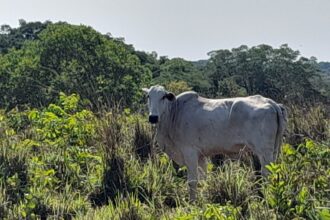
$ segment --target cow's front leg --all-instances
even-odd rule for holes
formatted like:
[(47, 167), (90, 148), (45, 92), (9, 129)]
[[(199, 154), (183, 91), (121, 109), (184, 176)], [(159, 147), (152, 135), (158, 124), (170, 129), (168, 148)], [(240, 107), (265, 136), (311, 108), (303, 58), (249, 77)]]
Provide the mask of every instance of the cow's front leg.
[(196, 200), (197, 186), (198, 174), (197, 170), (198, 164), (198, 153), (194, 150), (190, 148), (184, 150), (184, 157), (185, 163), (187, 167), (188, 174), (188, 178), (189, 194), (191, 202)]
[(204, 156), (200, 156), (198, 162), (198, 180), (206, 180), (207, 170), (207, 158)]

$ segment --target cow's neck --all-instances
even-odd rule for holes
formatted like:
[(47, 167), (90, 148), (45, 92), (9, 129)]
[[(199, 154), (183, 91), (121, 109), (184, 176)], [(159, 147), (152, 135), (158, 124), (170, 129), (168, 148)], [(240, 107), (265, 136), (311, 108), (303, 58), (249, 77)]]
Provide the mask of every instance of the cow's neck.
[(157, 126), (157, 139), (158, 143), (163, 149), (166, 154), (179, 165), (183, 165), (184, 163), (182, 155), (178, 146), (176, 146), (174, 139), (177, 133), (176, 132), (176, 125), (179, 112), (178, 106), (176, 101), (172, 101), (174, 102), (170, 102), (166, 112), (165, 113), (161, 115), (160, 121)]
[[(161, 142), (164, 140), (162, 139), (171, 140), (173, 135), (175, 132), (175, 127), (174, 125), (176, 113), (177, 108), (176, 110), (177, 105), (176, 101), (172, 101), (174, 102), (169, 102), (167, 107), (163, 114), (160, 117), (160, 121), (157, 126), (157, 138), (159, 142)], [(161, 143), (159, 144), (169, 145), (169, 143)]]
[(160, 123), (158, 125), (158, 129), (161, 129), (163, 131), (164, 129), (167, 130), (172, 128), (175, 119), (176, 101), (172, 101), (174, 102), (169, 102), (167, 106), (165, 111), (164, 112), (160, 117)]

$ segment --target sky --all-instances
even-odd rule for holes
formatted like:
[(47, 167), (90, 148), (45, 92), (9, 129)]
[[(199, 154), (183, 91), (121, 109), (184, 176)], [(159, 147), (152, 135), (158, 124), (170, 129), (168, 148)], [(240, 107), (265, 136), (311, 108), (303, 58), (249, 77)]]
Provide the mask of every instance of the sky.
[(191, 60), (207, 59), (210, 51), (221, 49), (232, 49), (244, 44), (250, 47), (262, 44), (268, 44), (274, 47), (278, 47), (283, 44), (287, 44), (295, 50), (299, 50), (302, 56), (309, 57), (314, 56), (320, 61), (330, 61), (330, 0), (27, 0), (0, 0), (0, 25), (7, 24), (13, 27), (17, 27), (19, 18), (28, 21), (65, 21), (72, 24), (82, 24), (90, 26), (102, 33), (110, 33), (115, 37), (124, 37), (126, 43), (131, 44), (137, 49), (149, 52), (156, 51), (160, 56), (179, 57)]

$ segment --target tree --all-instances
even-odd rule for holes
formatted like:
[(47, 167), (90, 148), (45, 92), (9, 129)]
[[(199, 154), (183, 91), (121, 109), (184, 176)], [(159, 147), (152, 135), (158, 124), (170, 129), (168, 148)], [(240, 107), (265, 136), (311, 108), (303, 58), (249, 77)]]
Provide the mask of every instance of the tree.
[(271, 98), (278, 101), (301, 103), (307, 100), (311, 102), (316, 101), (322, 101), (323, 97), (313, 84), (312, 79), (317, 75), (316, 60), (312, 58), (308, 59), (303, 57), (299, 57), (299, 51), (294, 51), (286, 45), (282, 45), (279, 49), (275, 49), (267, 45), (261, 45), (250, 48), (244, 45), (231, 50), (220, 50), (209, 53), (211, 57), (206, 67), (212, 87), (212, 94), (215, 96), (226, 96), (249, 95), (260, 94)]
[(193, 65), (194, 64), (181, 58), (173, 58), (175, 59), (166, 60), (162, 65), (161, 63), (159, 71), (159, 75), (153, 79), (153, 83), (166, 85), (173, 81), (183, 81), (187, 82), (188, 86), (194, 90), (200, 92), (202, 92), (208, 89), (209, 85), (208, 81), (205, 75)]
[(172, 92), (176, 95), (177, 95), (183, 92), (187, 91), (191, 91), (192, 89), (187, 83), (187, 82), (180, 80), (182, 81), (172, 81), (165, 85), (166, 89), (171, 92)]
[(64, 23), (53, 24), (48, 25), (46, 29), (39, 34), (37, 39), (24, 43), (21, 49), (13, 50), (0, 57), (0, 76), (1, 80), (0, 89), (3, 95), (0, 101), (0, 105), (10, 107), (17, 105), (27, 104), (33, 106), (42, 106), (56, 99), (60, 91), (67, 93), (78, 93), (82, 99), (88, 100), (92, 108), (97, 108), (101, 106), (111, 106), (119, 104), (123, 106), (132, 107), (139, 101), (142, 94), (139, 88), (150, 81), (151, 75), (150, 71), (140, 64), (138, 57), (133, 54), (121, 43), (116, 40), (109, 39), (91, 28), (81, 25), (77, 26)]
[(316, 83), (319, 88), (320, 86), (320, 89), (321, 93), (328, 97), (330, 97), (330, 62), (321, 62), (319, 63), (318, 64), (319, 68), (320, 72), (319, 71), (321, 79), (322, 80), (318, 80), (318, 78), (314, 83), (315, 85)]
[(20, 49), (25, 41), (28, 40), (34, 40), (38, 38), (38, 34), (46, 28), (52, 22), (48, 21), (44, 22), (26, 22), (25, 20), (21, 19), (19, 21), (19, 27), (17, 28), (12, 28), (8, 25), (1, 25), (0, 30), (0, 54), (2, 53), (6, 53), (8, 52), (10, 48)]

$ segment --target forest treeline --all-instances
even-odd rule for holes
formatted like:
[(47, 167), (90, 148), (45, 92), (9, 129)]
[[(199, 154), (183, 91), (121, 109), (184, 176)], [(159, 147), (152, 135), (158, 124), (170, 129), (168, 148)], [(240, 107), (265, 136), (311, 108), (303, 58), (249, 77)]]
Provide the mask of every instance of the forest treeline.
[(209, 97), (227, 97), (259, 94), (272, 98), (277, 101), (285, 103), (301, 104), (326, 103), (330, 96), (330, 63), (317, 61), (315, 57), (307, 58), (300, 55), (299, 51), (294, 50), (285, 44), (278, 48), (274, 48), (268, 45), (261, 45), (250, 47), (244, 45), (228, 50), (216, 50), (209, 52), (209, 59), (197, 61), (188, 61), (181, 58), (170, 59), (165, 56), (158, 56), (156, 52), (136, 51), (133, 46), (125, 43), (124, 39), (114, 37), (110, 34), (102, 34), (87, 26), (81, 25), (73, 25), (63, 22), (53, 23), (49, 21), (43, 22), (27, 22), (20, 19), (18, 28), (13, 28), (7, 25), (2, 25), (0, 32), (0, 108), (10, 109), (17, 106), (43, 107), (57, 99), (59, 92), (79, 94), (85, 104), (92, 109), (97, 109), (105, 107), (122, 106), (135, 109), (140, 106), (143, 100), (140, 88), (155, 83), (164, 85), (175, 93), (191, 89)]

